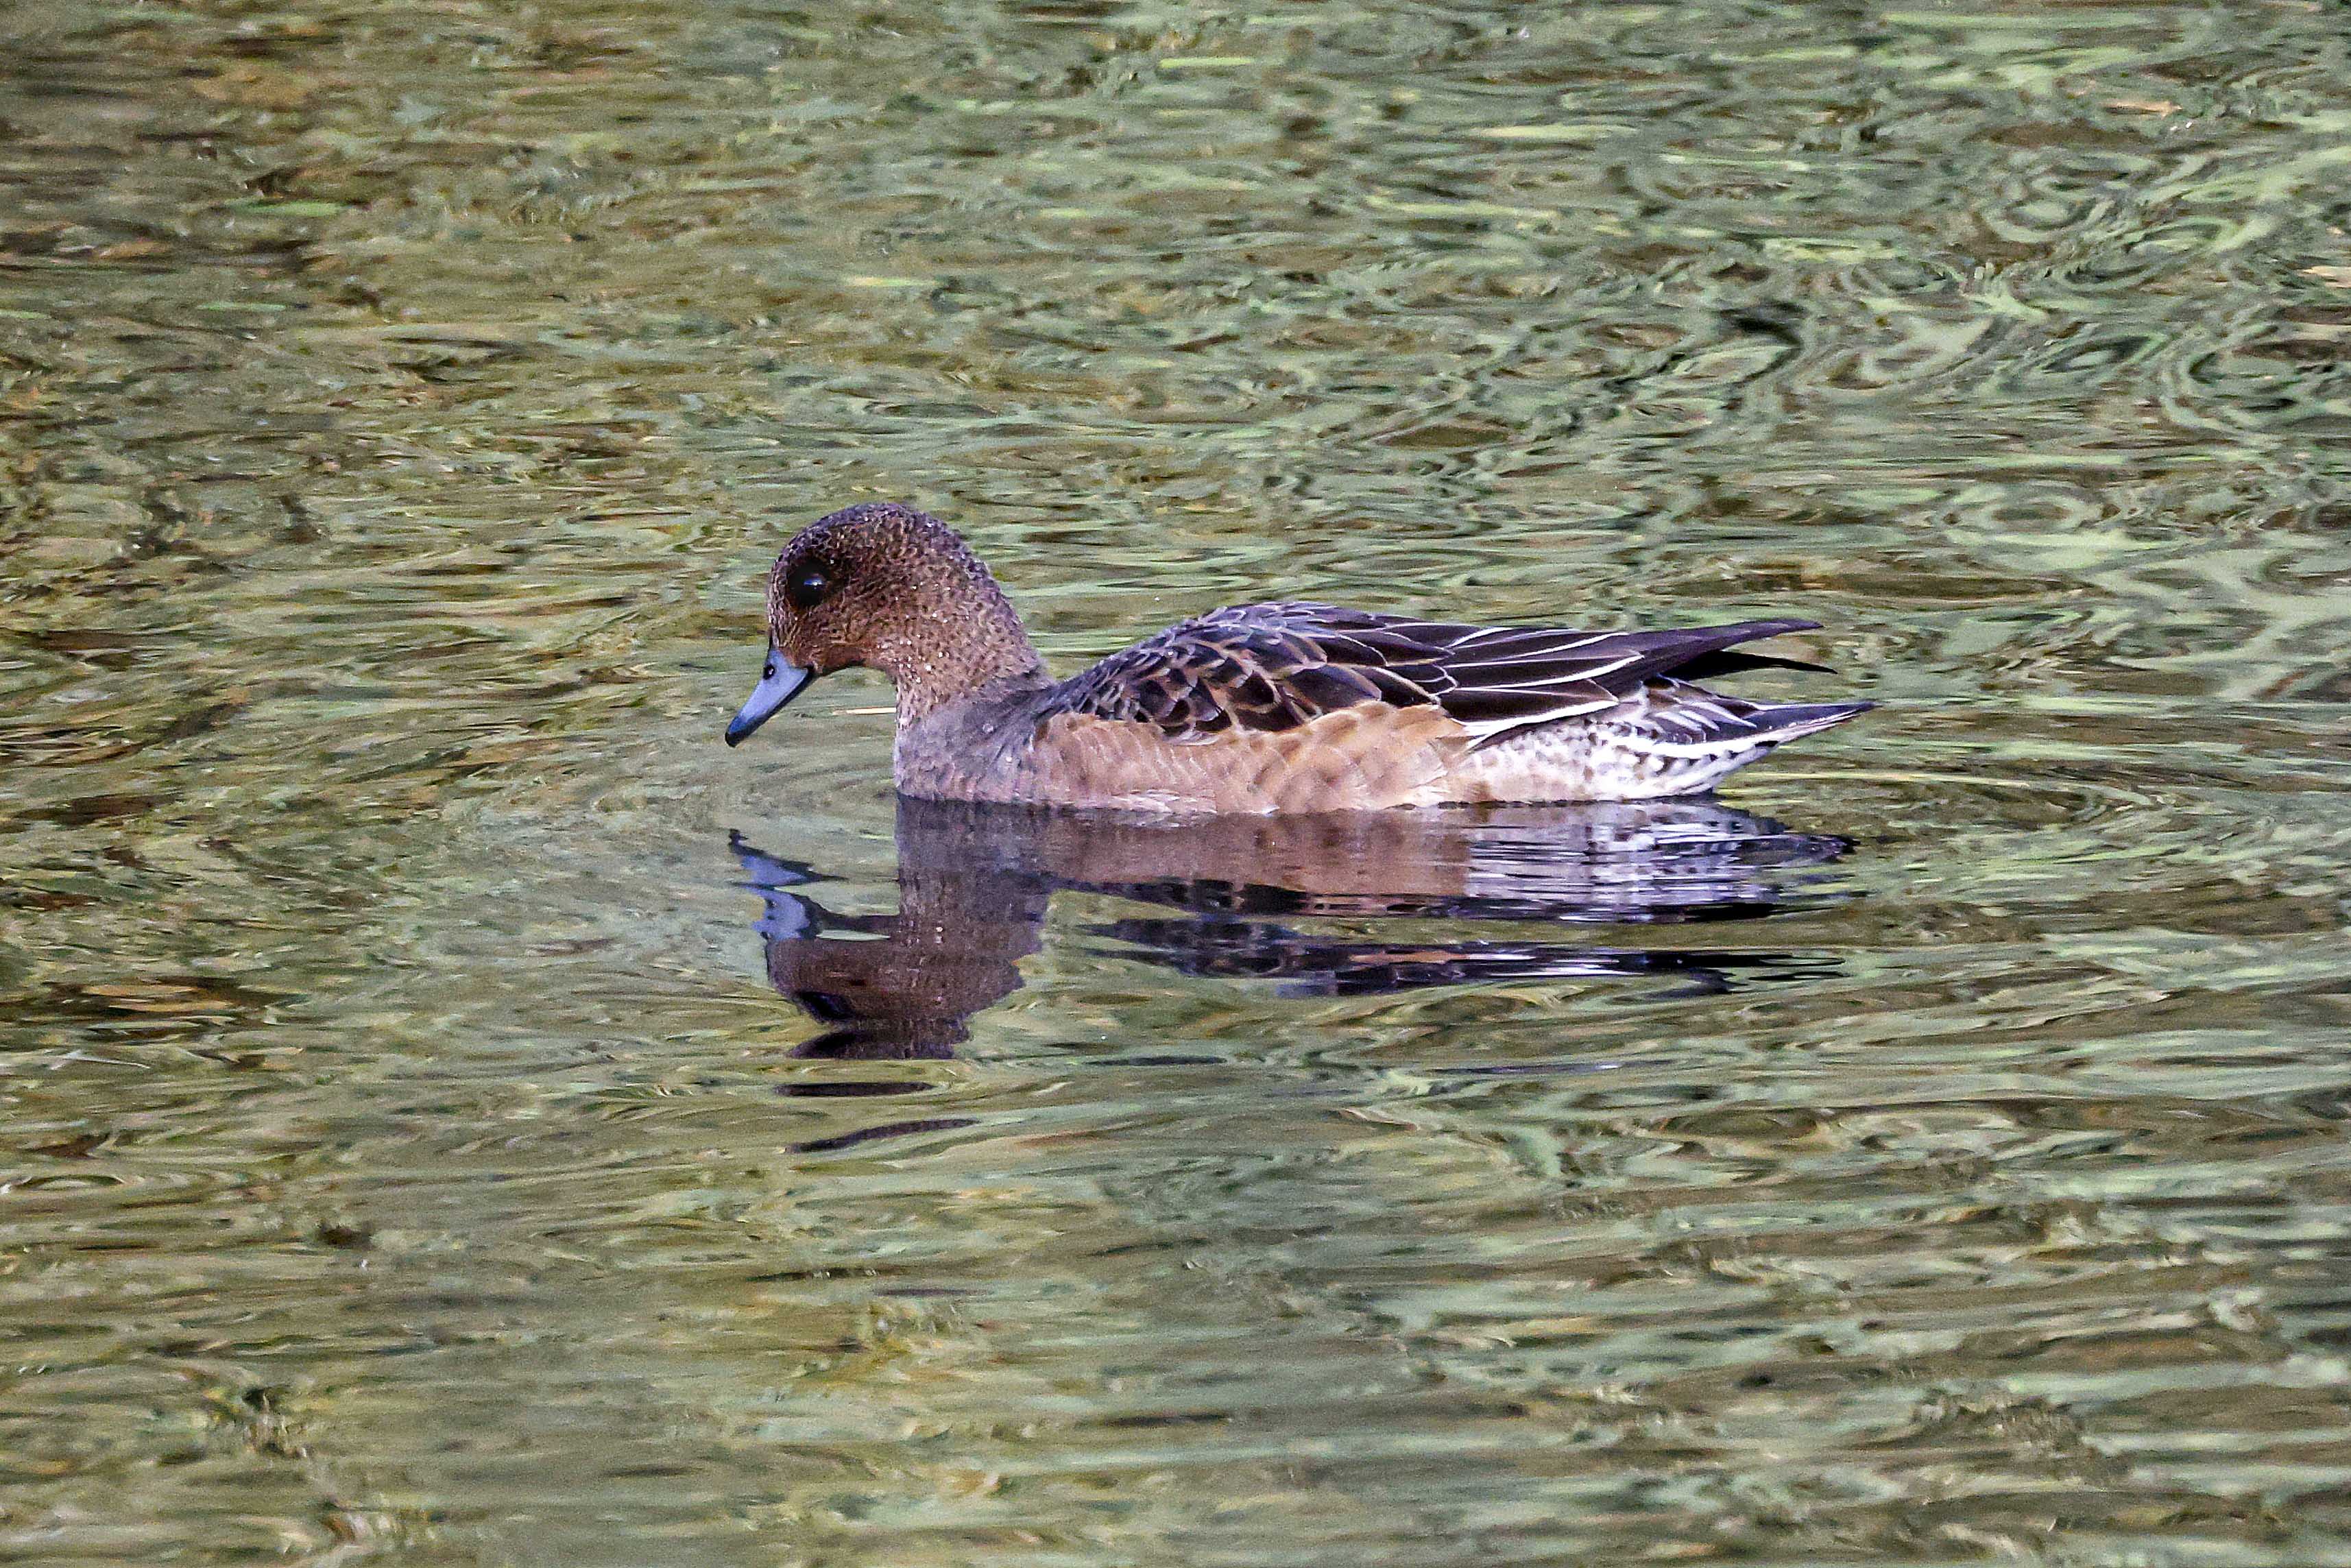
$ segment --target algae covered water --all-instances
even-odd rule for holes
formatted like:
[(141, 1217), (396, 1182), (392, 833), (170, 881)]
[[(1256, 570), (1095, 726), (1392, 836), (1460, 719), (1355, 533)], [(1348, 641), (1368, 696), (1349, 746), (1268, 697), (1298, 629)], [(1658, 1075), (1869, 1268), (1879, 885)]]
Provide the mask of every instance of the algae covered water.
[[(2351, 1563), (2351, 1042), (2345, 1002), (2351, 769), (2351, 36), (2326, 5), (676, 5), (57, 3), (12, 11), (0, 62), (0, 1558), (21, 1563), (1422, 1564), (1672, 1562), (2294, 1565)], [(1739, 776), (1719, 801), (1168, 832), (893, 800), (881, 682), (830, 679), (736, 753), (718, 733), (758, 669), (760, 574), (791, 528), (866, 498), (910, 499), (956, 523), (1000, 572), (1059, 672), (1214, 604), (1288, 595), (1500, 622), (1683, 624), (1788, 613), (1823, 622), (1796, 650), (1843, 673), (1750, 676), (1755, 692), (1885, 705)]]

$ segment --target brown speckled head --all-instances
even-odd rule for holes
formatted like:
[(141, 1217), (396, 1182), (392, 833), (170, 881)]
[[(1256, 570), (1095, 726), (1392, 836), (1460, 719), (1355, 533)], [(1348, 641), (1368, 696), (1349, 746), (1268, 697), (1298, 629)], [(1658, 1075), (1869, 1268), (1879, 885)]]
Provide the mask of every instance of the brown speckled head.
[(908, 506), (862, 504), (830, 514), (797, 535), (781, 552), (767, 583), (770, 652), (760, 684), (726, 733), (729, 745), (738, 743), (817, 676), (857, 665), (889, 674), (898, 687), (898, 722), (903, 726), (982, 686), (1008, 679), (1044, 679), (1042, 666), (1016, 614), (989, 572), (958, 536), (938, 520)]

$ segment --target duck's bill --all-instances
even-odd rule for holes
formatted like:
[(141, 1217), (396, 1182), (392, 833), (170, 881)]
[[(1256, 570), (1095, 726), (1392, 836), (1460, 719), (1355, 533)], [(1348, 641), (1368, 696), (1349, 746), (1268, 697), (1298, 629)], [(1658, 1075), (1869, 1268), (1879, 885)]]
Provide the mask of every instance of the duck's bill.
[(737, 746), (788, 704), (811, 681), (812, 672), (781, 658), (771, 647), (758, 685), (725, 730), (725, 740), (729, 747)]

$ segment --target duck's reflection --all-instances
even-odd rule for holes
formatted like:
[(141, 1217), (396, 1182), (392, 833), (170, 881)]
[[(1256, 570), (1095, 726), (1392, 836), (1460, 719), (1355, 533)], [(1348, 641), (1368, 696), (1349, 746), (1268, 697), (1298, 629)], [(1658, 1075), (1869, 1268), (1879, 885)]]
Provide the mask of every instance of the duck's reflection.
[(1660, 944), (1638, 947), (1445, 936), (1389, 941), (1297, 929), (1304, 919), (1653, 924), (1750, 919), (1821, 899), (1804, 869), (1836, 860), (1851, 846), (1845, 839), (1794, 831), (1704, 799), (1582, 806), (1507, 807), (1179, 821), (903, 799), (896, 823), (900, 912), (893, 915), (837, 915), (800, 889), (825, 879), (811, 868), (764, 852), (733, 834), (731, 846), (768, 907), (760, 923), (771, 983), (831, 1029), (797, 1055), (865, 1059), (949, 1056), (974, 1014), (1019, 988), (1019, 960), (1038, 949), (1051, 893), (1081, 889), (1180, 911), (1176, 915), (1121, 919), (1085, 928), (1091, 939), (1187, 974), (1268, 978), (1298, 994), (1365, 994), (1440, 985), (1564, 977), (1660, 976), (1691, 990), (1815, 971), (1792, 954)]

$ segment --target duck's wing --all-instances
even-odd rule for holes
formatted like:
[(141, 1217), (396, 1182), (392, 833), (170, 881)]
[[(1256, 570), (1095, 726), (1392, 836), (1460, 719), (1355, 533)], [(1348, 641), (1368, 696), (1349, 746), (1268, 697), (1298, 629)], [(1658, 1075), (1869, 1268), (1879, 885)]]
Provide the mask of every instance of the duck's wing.
[(1401, 707), (1435, 704), (1476, 738), (1606, 708), (1639, 690), (1644, 681), (1702, 663), (1708, 674), (1750, 664), (1750, 655), (1716, 656), (1736, 644), (1819, 624), (1790, 618), (1709, 627), (1599, 632), (1557, 628), (1490, 627), (1423, 621), (1302, 601), (1231, 607), (1196, 618), (1105, 659), (1064, 685), (1057, 707), (1094, 717), (1151, 724), (1175, 738), (1207, 737), (1229, 729), (1276, 731), (1298, 727), (1326, 713), (1376, 701)]

